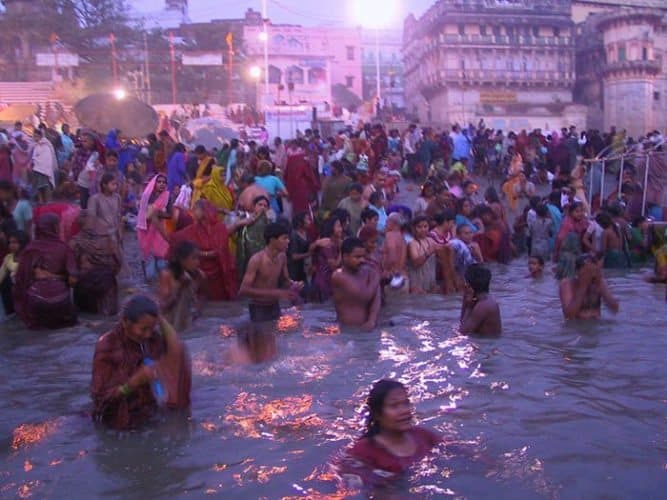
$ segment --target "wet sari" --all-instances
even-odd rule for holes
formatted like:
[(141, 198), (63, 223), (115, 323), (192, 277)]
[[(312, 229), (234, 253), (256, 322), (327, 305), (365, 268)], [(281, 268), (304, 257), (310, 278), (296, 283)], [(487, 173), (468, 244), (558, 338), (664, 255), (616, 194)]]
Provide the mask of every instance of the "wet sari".
[(191, 208), (202, 196), (204, 187), (208, 181), (205, 180), (205, 177), (210, 177), (211, 175), (212, 169), (215, 164), (215, 160), (207, 155), (199, 162), (195, 177), (192, 183), (193, 187), (193, 191), (191, 201)]
[(176, 409), (184, 409), (190, 406), (191, 376), (191, 368), (189, 356), (185, 348), (179, 353), (168, 353), (166, 341), (160, 334), (156, 333), (148, 340), (140, 344), (131, 339), (126, 335), (123, 323), (119, 322), (115, 328), (101, 337), (95, 347), (92, 370), (91, 395), (93, 402), (93, 419), (118, 430), (124, 430), (136, 428), (147, 422), (159, 409), (149, 384), (144, 384), (126, 396), (119, 395), (118, 388), (129, 381), (132, 376), (141, 366), (145, 357), (149, 357), (160, 364), (158, 370), (168, 395), (167, 406)]
[(265, 214), (263, 214), (252, 224), (243, 228), (238, 239), (237, 248), (237, 266), (239, 279), (242, 280), (246, 270), (248, 262), (253, 255), (264, 249), (266, 245), (264, 237), (264, 231), (269, 222)]
[(201, 252), (212, 252), (216, 254), (211, 257), (200, 255), (200, 268), (206, 276), (206, 282), (203, 288), (204, 294), (209, 300), (217, 301), (224, 300), (233, 300), (236, 296), (238, 289), (238, 282), (234, 262), (229, 245), (229, 236), (225, 224), (219, 220), (216, 209), (208, 202), (204, 220), (200, 222), (195, 222), (189, 226), (172, 234), (170, 240), (172, 250), (182, 241), (189, 241), (195, 244)]
[(228, 187), (224, 183), (223, 177), (225, 168), (217, 166), (212, 169), (210, 180), (203, 186), (201, 195), (213, 205), (217, 209), (231, 210), (234, 206), (234, 199), (232, 194)]
[(15, 309), (19, 317), (30, 329), (43, 328), (54, 329), (74, 325), (78, 319), (72, 302), (68, 280), (78, 274), (74, 254), (66, 244), (59, 239), (58, 230), (59, 220), (55, 214), (44, 214), (37, 219), (35, 230), (35, 238), (22, 252), (13, 292)]
[(169, 192), (166, 190), (162, 193), (151, 203), (151, 198), (154, 192), (157, 179), (160, 175), (156, 175), (151, 180), (146, 187), (142, 195), (140, 203), (136, 226), (139, 245), (145, 260), (152, 256), (160, 259), (165, 259), (168, 253), (169, 245), (155, 225), (148, 220), (149, 210), (151, 206), (153, 210), (166, 210), (169, 199)]

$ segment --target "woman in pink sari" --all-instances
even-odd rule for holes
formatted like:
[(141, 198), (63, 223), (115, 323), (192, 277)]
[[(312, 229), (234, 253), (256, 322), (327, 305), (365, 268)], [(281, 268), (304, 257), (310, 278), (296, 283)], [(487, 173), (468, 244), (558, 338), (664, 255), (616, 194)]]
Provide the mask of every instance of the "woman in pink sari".
[(162, 269), (166, 268), (169, 246), (164, 220), (170, 217), (169, 191), (167, 189), (167, 179), (165, 175), (159, 173), (149, 181), (141, 197), (136, 227), (139, 246), (142, 252), (142, 262), (146, 279), (150, 281), (154, 279)]

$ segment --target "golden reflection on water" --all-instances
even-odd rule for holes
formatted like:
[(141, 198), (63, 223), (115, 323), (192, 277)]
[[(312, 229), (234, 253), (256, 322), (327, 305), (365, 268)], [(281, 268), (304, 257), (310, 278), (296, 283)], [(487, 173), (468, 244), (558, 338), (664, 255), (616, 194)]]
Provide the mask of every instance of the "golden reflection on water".
[(41, 423), (33, 424), (21, 424), (13, 430), (11, 449), (16, 450), (22, 447), (27, 446), (42, 441), (54, 432), (58, 428), (58, 423), (56, 420), (52, 420)]
[(234, 434), (240, 437), (260, 438), (265, 437), (272, 439), (277, 439), (274, 433), (283, 433), (290, 434), (290, 438), (296, 437), (291, 433), (306, 431), (323, 426), (323, 420), (315, 413), (310, 412), (313, 401), (312, 395), (307, 394), (297, 397), (287, 397), (263, 402), (267, 397), (241, 392), (232, 405), (227, 408), (226, 422), (233, 424), (238, 427)]
[(302, 316), (297, 309), (293, 308), (288, 312), (283, 312), (282, 316), (278, 320), (276, 325), (277, 329), (280, 333), (288, 333), (289, 331), (296, 330), (300, 324), (302, 320)]

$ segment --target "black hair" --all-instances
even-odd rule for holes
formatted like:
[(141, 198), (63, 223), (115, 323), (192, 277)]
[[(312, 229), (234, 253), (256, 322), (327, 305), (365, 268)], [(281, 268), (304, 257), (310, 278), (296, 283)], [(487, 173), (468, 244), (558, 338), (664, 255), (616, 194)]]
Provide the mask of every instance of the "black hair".
[(381, 430), (378, 417), (382, 414), (385, 400), (390, 392), (397, 389), (407, 391), (406, 387), (398, 381), (386, 379), (383, 379), (376, 382), (373, 386), (368, 396), (367, 401), (368, 416), (367, 417), (366, 430), (364, 437), (370, 438), (380, 433)]
[(253, 206), (254, 206), (259, 202), (263, 200), (266, 201), (269, 206), (270, 206), (270, 201), (267, 196), (263, 195), (259, 195), (253, 199)]
[(456, 231), (457, 235), (461, 234), (462, 230), (467, 227), (471, 229), (472, 231), (472, 227), (470, 224), (466, 223), (462, 223), (457, 226)]
[(365, 208), (361, 213), (360, 217), (362, 222), (365, 222), (373, 218), (379, 218), (379, 214), (373, 210), (369, 208)]
[(596, 215), (595, 219), (596, 223), (600, 225), (603, 229), (606, 229), (612, 226), (613, 222), (613, 221), (609, 213), (605, 212), (601, 212)]
[(271, 242), (272, 239), (277, 239), (284, 235), (288, 235), (289, 231), (285, 224), (275, 222), (267, 225), (264, 231), (264, 238), (267, 245)]
[(548, 208), (543, 204), (538, 204), (535, 208), (536, 215), (541, 218), (545, 218), (549, 215)]
[(350, 255), (355, 248), (360, 248), (365, 249), (363, 242), (359, 238), (353, 237), (349, 237), (344, 240), (342, 244), (341, 251), (342, 255)]
[(465, 280), (471, 287), (476, 294), (481, 293), (488, 293), (492, 275), (490, 270), (482, 265), (478, 264), (473, 264), (468, 267), (465, 272)]
[(639, 216), (633, 220), (632, 225), (634, 227), (638, 227), (643, 223), (647, 221), (647, 218), (643, 216)]
[(437, 226), (441, 225), (445, 222), (455, 220), (456, 217), (454, 212), (450, 209), (446, 209), (434, 215), (433, 220)]
[(569, 214), (573, 213), (576, 209), (581, 208), (583, 208), (583, 203), (576, 201), (575, 201), (568, 206), (568, 214)]
[(341, 219), (337, 216), (332, 215), (327, 218), (324, 222), (321, 232), (321, 236), (327, 238), (333, 236), (334, 229), (336, 222), (340, 222), (342, 227), (343, 225)]
[(185, 271), (181, 262), (191, 256), (194, 252), (199, 250), (197, 246), (193, 242), (185, 240), (177, 244), (171, 255), (169, 263), (169, 267), (177, 280), (183, 275)]
[(351, 217), (349, 213), (346, 209), (340, 208), (338, 208), (333, 211), (332, 211), (330, 216), (335, 217), (336, 217), (340, 220), (342, 225), (345, 226), (345, 223), (350, 221)]
[(412, 227), (414, 228), (419, 224), (423, 222), (427, 222), (428, 224), (429, 219), (427, 216), (423, 215), (418, 215), (420, 216), (415, 217), (411, 222)]
[(206, 154), (207, 151), (206, 150), (205, 146), (201, 145), (197, 145), (194, 150), (194, 153), (197, 154)]
[(157, 318), (159, 315), (159, 309), (157, 303), (152, 299), (145, 295), (135, 295), (127, 302), (123, 310), (122, 318), (132, 323), (136, 323), (144, 316), (148, 315)]
[(426, 189), (429, 188), (434, 189), (434, 183), (430, 181), (426, 181), (422, 186), (420, 196), (424, 197)]
[(537, 210), (537, 208), (541, 203), (541, 198), (538, 196), (533, 196), (529, 198), (529, 205), (531, 209)]
[(377, 206), (377, 204), (380, 200), (384, 199), (384, 194), (380, 191), (375, 191), (370, 195), (369, 199), (369, 203), (374, 206)]
[(26, 247), (30, 240), (29, 236), (26, 232), (19, 230), (11, 232), (8, 236), (8, 240), (14, 238), (18, 241), (19, 245), (19, 253)]
[(491, 203), (500, 203), (499, 195), (498, 194), (496, 190), (493, 186), (489, 186), (486, 190), (484, 196), (487, 201)]
[(100, 182), (100, 192), (104, 193), (104, 186), (116, 179), (116, 178), (115, 174), (108, 172), (107, 172), (102, 175)]
[(533, 259), (537, 261), (538, 262), (540, 266), (544, 267), (545, 263), (543, 257), (538, 255), (533, 255), (535, 256), (530, 256), (529, 259)]
[(105, 153), (105, 158), (114, 157), (118, 159), (119, 157), (118, 153), (117, 152), (113, 150), (110, 150)]
[(300, 228), (305, 227), (305, 224), (308, 213), (304, 212), (303, 212), (296, 214), (292, 219), (292, 226), (295, 230)]
[(355, 183), (351, 183), (348, 188), (348, 193), (352, 191), (356, 191), (360, 193), (363, 193), (363, 185), (357, 182), (353, 182)]

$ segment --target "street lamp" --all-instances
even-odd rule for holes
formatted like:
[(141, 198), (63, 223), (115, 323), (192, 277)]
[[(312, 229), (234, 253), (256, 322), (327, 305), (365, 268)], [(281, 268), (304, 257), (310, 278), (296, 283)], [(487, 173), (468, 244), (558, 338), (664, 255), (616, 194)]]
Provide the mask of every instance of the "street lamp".
[(249, 75), (251, 79), (255, 81), (256, 87), (256, 106), (258, 105), (259, 97), (259, 84), (262, 73), (262, 69), (257, 65), (254, 65), (249, 68)]
[(116, 99), (120, 101), (124, 100), (127, 96), (127, 95), (126, 91), (122, 88), (118, 88), (114, 90), (113, 89), (113, 94)]
[(378, 102), (381, 106), (381, 97), (380, 46), (379, 33), (380, 29), (389, 27), (398, 16), (398, 5), (397, 0), (352, 0), (352, 14), (354, 22), (366, 28), (373, 29), (375, 33), (376, 76), (376, 93)]

